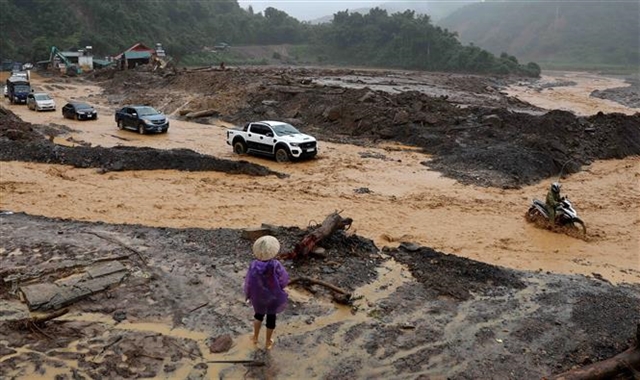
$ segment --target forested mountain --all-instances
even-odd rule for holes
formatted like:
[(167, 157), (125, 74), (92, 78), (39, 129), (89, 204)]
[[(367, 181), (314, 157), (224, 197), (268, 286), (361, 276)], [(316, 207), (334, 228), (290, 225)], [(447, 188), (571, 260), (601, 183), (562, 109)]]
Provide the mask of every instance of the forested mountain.
[(85, 0), (0, 0), (0, 21), (2, 37), (0, 41), (0, 55), (5, 58), (17, 56), (23, 59), (46, 59), (51, 45), (66, 49), (91, 45), (96, 54), (114, 55), (137, 42), (142, 42), (150, 46), (157, 42), (162, 42), (166, 49), (176, 54), (191, 52), (224, 41), (247, 44), (299, 43), (307, 39), (304, 25), (282, 12), (272, 8), (259, 15), (255, 15), (240, 8), (235, 0), (188, 1), (180, 0), (147, 1), (143, 0), (112, 1)]
[(500, 52), (499, 57), (477, 47), (461, 45), (455, 34), (432, 24), (429, 16), (416, 14), (412, 11), (391, 14), (375, 7), (367, 15), (338, 12), (331, 23), (316, 25), (303, 23), (272, 7), (258, 13), (240, 8), (236, 0), (206, 0), (196, 1), (174, 0), (151, 1), (143, 0), (114, 1), (82, 0), (0, 0), (0, 23), (2, 35), (0, 42), (0, 58), (33, 61), (48, 59), (51, 46), (66, 50), (91, 45), (96, 56), (115, 55), (137, 42), (152, 46), (157, 42), (162, 43), (170, 55), (181, 57), (198, 54), (205, 48), (222, 41), (236, 45), (261, 44), (285, 44), (304, 45), (304, 52), (315, 57), (319, 62), (430, 70), (509, 74), (538, 75), (541, 69), (534, 63), (521, 66), (515, 56)]
[(505, 50), (521, 59), (558, 65), (599, 66), (610, 65), (636, 67), (640, 66), (640, 4), (637, 0), (623, 1), (541, 1), (486, 2), (470, 4), (458, 10), (437, 24), (459, 33), (460, 42), (471, 43), (497, 54)]

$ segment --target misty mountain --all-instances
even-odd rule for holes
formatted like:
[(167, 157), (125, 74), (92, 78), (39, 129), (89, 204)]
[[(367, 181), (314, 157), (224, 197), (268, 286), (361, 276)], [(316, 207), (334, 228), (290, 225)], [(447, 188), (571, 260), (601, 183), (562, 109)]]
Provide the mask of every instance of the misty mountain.
[(639, 47), (640, 43), (640, 2), (623, 2), (611, 1), (589, 2), (549, 1), (545, 2), (485, 2), (466, 5), (438, 22), (439, 25), (459, 34), (460, 41), (465, 44), (472, 43), (495, 54), (506, 52), (524, 60), (561, 65), (581, 65), (585, 67), (609, 65), (638, 67), (640, 63)]
[[(449, 15), (458, 9), (468, 4), (474, 3), (476, 1), (439, 1), (435, 2), (431, 1), (418, 2), (406, 1), (395, 1), (382, 3), (378, 5), (369, 7), (361, 7), (353, 9), (348, 9), (349, 13), (354, 13), (367, 14), (372, 9), (376, 7), (385, 10), (390, 14), (397, 13), (401, 13), (407, 10), (412, 10), (421, 15), (428, 15), (432, 21), (437, 21)], [(333, 14), (312, 20), (310, 23), (315, 24), (331, 22), (333, 19)]]

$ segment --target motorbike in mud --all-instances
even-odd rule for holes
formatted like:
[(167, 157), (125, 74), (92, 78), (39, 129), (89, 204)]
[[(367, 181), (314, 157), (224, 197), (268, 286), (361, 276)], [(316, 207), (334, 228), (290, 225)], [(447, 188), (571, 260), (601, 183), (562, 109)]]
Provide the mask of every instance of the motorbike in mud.
[(586, 235), (586, 228), (585, 224), (578, 216), (576, 211), (567, 197), (563, 197), (560, 204), (556, 208), (556, 214), (554, 222), (549, 220), (549, 214), (546, 207), (546, 204), (540, 200), (534, 199), (526, 215), (527, 220), (530, 222), (540, 222), (551, 223), (556, 226), (567, 227), (582, 232), (583, 235)]

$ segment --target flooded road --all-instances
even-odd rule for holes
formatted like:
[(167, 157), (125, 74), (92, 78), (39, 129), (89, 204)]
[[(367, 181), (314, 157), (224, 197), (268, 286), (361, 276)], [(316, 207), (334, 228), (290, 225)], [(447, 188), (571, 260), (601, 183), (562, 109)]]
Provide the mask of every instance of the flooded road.
[[(337, 210), (354, 219), (352, 232), (373, 239), (378, 247), (412, 241), (441, 251), (513, 268), (591, 275), (595, 272), (614, 282), (640, 282), (640, 219), (639, 158), (596, 162), (584, 171), (563, 180), (563, 191), (570, 196), (580, 216), (586, 221), (589, 239), (584, 241), (538, 229), (525, 223), (523, 216), (533, 198), (544, 199), (549, 182), (514, 190), (466, 186), (441, 176), (420, 163), (429, 158), (406, 147), (392, 145), (368, 149), (350, 145), (321, 142), (317, 160), (283, 165), (264, 158), (235, 156), (225, 141), (226, 124), (209, 125), (173, 120), (168, 134), (160, 135), (142, 135), (117, 129), (113, 117), (114, 107), (107, 102), (99, 87), (76, 82), (52, 85), (35, 79), (36, 87), (52, 93), (58, 104), (57, 112), (37, 113), (20, 106), (10, 106), (25, 122), (63, 124), (75, 130), (71, 141), (82, 141), (101, 146), (146, 146), (156, 148), (184, 148), (226, 159), (251, 161), (288, 174), (289, 178), (259, 178), (210, 172), (143, 171), (99, 173), (95, 170), (31, 163), (2, 163), (2, 179), (0, 183), (1, 208), (38, 215), (84, 220), (172, 227), (235, 228), (256, 227), (263, 223), (302, 227), (322, 221), (326, 215)], [(97, 121), (63, 120), (59, 110), (66, 101), (74, 97), (83, 98), (97, 105), (100, 115)], [(609, 101), (587, 98), (594, 82), (601, 88), (621, 85), (617, 80), (577, 74), (571, 76), (577, 94), (586, 90), (585, 100), (599, 104), (594, 110), (611, 110)], [(530, 94), (543, 102), (549, 92)], [(581, 104), (576, 94), (567, 105)], [(363, 188), (370, 190), (364, 193), (355, 191)], [(56, 142), (73, 145), (69, 140)]]

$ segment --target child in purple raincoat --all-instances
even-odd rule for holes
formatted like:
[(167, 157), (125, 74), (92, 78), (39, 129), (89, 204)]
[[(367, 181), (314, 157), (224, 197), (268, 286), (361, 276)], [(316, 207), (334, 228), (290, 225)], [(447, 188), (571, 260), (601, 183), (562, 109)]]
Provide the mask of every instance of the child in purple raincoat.
[(246, 276), (244, 286), (244, 292), (254, 309), (254, 320), (253, 343), (257, 344), (262, 323), (266, 314), (266, 339), (265, 348), (270, 350), (274, 342), (272, 335), (276, 325), (276, 314), (282, 312), (287, 304), (288, 296), (284, 289), (289, 281), (289, 276), (282, 264), (275, 258), (280, 250), (280, 244), (274, 236), (264, 236), (256, 240), (253, 246), (253, 253), (257, 260), (252, 261)]

